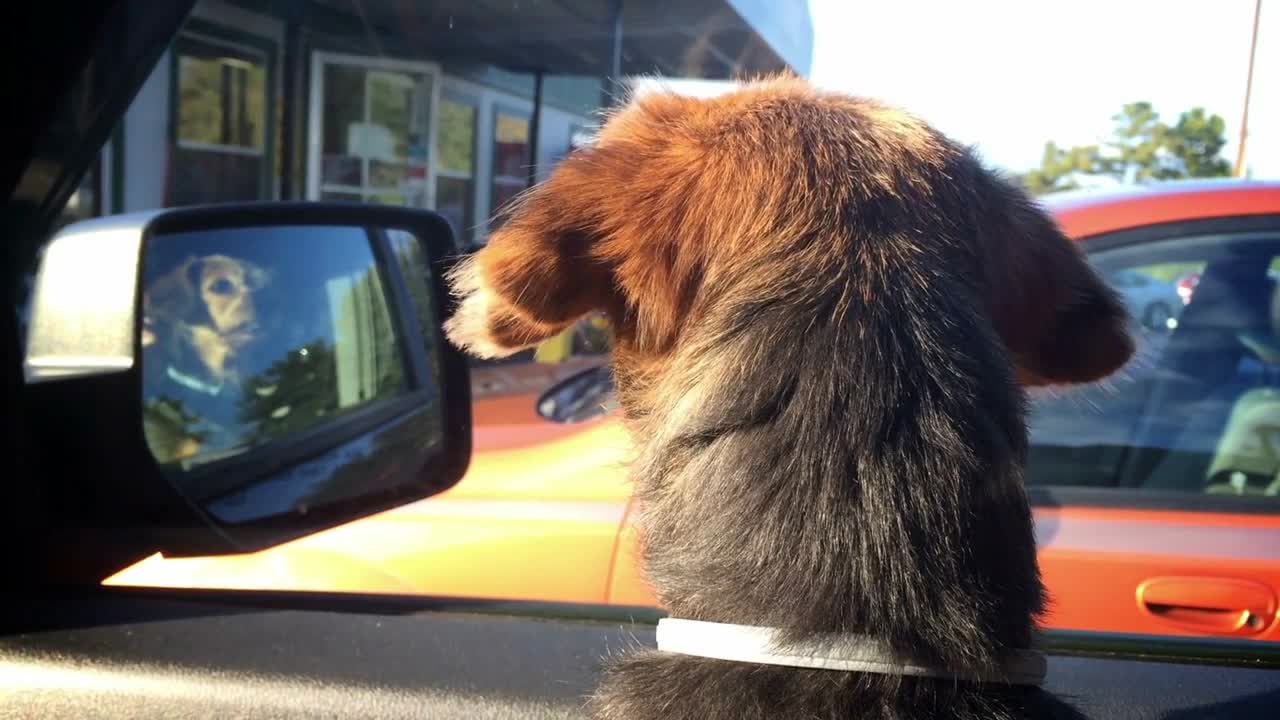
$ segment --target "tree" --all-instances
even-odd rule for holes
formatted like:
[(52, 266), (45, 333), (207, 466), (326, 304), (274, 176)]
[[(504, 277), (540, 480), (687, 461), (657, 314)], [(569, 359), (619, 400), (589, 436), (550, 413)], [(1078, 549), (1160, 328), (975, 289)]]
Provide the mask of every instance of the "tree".
[(1225, 145), (1225, 122), (1219, 115), (1208, 115), (1204, 108), (1196, 107), (1181, 113), (1176, 124), (1170, 125), (1162, 121), (1150, 102), (1125, 103), (1120, 112), (1113, 116), (1114, 125), (1111, 139), (1102, 145), (1075, 146), (1064, 150), (1051, 141), (1046, 144), (1040, 167), (1022, 175), (1022, 181), (1031, 192), (1040, 194), (1080, 188), (1080, 179), (1090, 177), (1110, 177), (1118, 181), (1139, 183), (1184, 178), (1218, 177), (1230, 175), (1230, 163), (1219, 155)]
[(1068, 149), (1059, 148), (1054, 142), (1048, 142), (1045, 147), (1040, 168), (1028, 172), (1022, 179), (1030, 191), (1036, 194), (1079, 188), (1076, 178), (1077, 174), (1089, 174), (1095, 172), (1101, 161), (1097, 145), (1072, 147)]
[(1189, 177), (1224, 177), (1231, 174), (1231, 166), (1228, 160), (1219, 156), (1225, 145), (1225, 122), (1219, 115), (1206, 116), (1205, 109), (1198, 107), (1182, 114), (1169, 141), (1170, 150), (1182, 163)]
[(254, 445), (275, 440), (315, 426), (325, 416), (336, 412), (339, 407), (336, 378), (336, 356), (333, 345), (322, 337), (285, 355), (263, 371), (245, 382), (239, 406), (240, 421), (246, 428), (246, 438), (252, 437)]

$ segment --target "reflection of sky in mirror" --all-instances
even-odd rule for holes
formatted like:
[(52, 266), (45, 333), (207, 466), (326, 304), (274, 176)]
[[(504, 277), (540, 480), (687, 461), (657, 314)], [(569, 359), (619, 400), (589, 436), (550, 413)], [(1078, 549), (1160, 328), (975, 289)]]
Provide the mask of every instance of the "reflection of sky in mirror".
[(260, 370), (310, 341), (322, 339), (332, 346), (335, 339), (325, 281), (338, 276), (351, 276), (369, 269), (373, 263), (368, 234), (364, 228), (349, 226), (269, 226), (189, 232), (155, 237), (147, 245), (144, 266), (144, 285), (169, 272), (188, 257), (221, 254), (256, 264), (268, 273), (268, 285), (254, 295), (254, 302), (261, 330), (241, 368), (249, 373)]

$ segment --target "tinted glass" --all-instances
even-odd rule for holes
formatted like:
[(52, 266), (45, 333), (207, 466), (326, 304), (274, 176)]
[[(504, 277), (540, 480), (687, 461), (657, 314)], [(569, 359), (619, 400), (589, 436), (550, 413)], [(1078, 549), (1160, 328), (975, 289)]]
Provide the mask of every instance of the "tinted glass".
[(439, 386), (439, 368), (433, 364), (439, 362), (436, 343), (441, 342), (437, 329), (441, 321), (431, 289), (434, 283), (426, 254), (419, 238), (405, 230), (389, 229), (386, 233), (390, 242), (394, 260), (397, 264), (407, 286), (410, 301), (426, 346), (435, 376), (424, 383), (430, 387)]
[[(1095, 262), (1114, 283), (1130, 311), (1139, 347), (1136, 357), (1122, 373), (1110, 381), (1041, 399), (1034, 405), (1031, 426), (1033, 445), (1028, 481), (1034, 485), (1073, 486), (1214, 495), (1227, 494), (1280, 497), (1280, 436), (1272, 427), (1280, 428), (1280, 319), (1276, 280), (1271, 271), (1280, 252), (1280, 235), (1265, 233), (1183, 237), (1095, 253)], [(1191, 272), (1202, 278), (1192, 293), (1179, 293), (1178, 280)]]

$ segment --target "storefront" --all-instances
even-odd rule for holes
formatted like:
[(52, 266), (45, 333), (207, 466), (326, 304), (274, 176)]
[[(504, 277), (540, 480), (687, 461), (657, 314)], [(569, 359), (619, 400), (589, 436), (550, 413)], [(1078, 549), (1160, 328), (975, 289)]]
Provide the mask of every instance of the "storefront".
[[(786, 69), (807, 75), (813, 41), (806, 3), (769, 0), (543, 0), (536, 2), (498, 2), (491, 0), (200, 0), (176, 40), (135, 98), (123, 122), (66, 209), (66, 219), (171, 206), (255, 200), (298, 199), (385, 203), (435, 209), (451, 222), (461, 251), (484, 243), (498, 208), (545, 175), (577, 144), (588, 138), (600, 110), (620, 94), (619, 79), (636, 76), (718, 81)], [(500, 363), (477, 362), (474, 375), (478, 395), (544, 387), (576, 365), (575, 357), (596, 356), (604, 349), (601, 330), (587, 322), (546, 346)]]
[[(76, 214), (124, 212), (155, 207), (243, 200), (296, 198), (386, 203), (436, 209), (451, 221), (463, 247), (482, 243), (495, 210), (550, 170), (591, 127), (597, 110), (616, 89), (606, 78), (638, 74), (727, 79), (734, 73), (790, 68), (806, 73), (812, 33), (803, 3), (699, 1), (679, 4), (596, 0), (592, 2), (498, 3), (398, 2), (394, 0), (203, 0), (137, 97), (81, 195), (98, 200)], [(769, 30), (757, 34), (745, 17)]]

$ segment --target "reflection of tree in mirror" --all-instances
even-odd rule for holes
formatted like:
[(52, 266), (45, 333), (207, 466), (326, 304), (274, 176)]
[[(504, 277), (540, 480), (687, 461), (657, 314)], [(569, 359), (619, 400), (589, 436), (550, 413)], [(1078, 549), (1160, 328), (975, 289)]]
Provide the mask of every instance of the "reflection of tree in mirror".
[(144, 435), (154, 457), (162, 464), (178, 461), (193, 456), (199, 452), (201, 444), (207, 440), (210, 434), (207, 428), (202, 428), (203, 422), (179, 400), (164, 395), (145, 400), (143, 408)]
[(246, 426), (245, 433), (256, 444), (272, 441), (314, 426), (338, 409), (337, 385), (334, 381), (336, 373), (336, 358), (333, 346), (325, 339), (317, 339), (289, 353), (262, 372), (251, 377), (245, 383), (239, 404), (240, 420)]
[(403, 386), (403, 365), (384, 291), (376, 268), (334, 278), (327, 282), (326, 291), (334, 339), (317, 338), (287, 354), (246, 381), (239, 403), (240, 420), (253, 444), (273, 441), (317, 426), (335, 415), (399, 393)]

